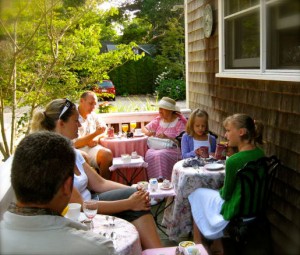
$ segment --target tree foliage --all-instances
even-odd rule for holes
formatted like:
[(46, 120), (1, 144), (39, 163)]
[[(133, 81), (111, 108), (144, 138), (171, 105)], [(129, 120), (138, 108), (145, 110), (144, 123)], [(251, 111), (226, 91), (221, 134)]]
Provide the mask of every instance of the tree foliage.
[[(106, 15), (111, 15), (110, 11), (105, 13), (97, 8), (98, 2), (93, 0), (79, 0), (75, 1), (63, 0), (37, 0), (23, 1), (14, 0), (5, 2), (2, 9), (0, 20), (0, 48), (2, 59), (0, 64), (1, 84), (0, 92), (1, 96), (0, 111), (1, 120), (0, 124), (2, 141), (0, 147), (2, 153), (5, 159), (11, 154), (14, 148), (14, 142), (18, 134), (17, 125), (16, 111), (19, 107), (28, 106), (27, 120), (31, 119), (34, 110), (55, 98), (69, 97), (71, 99), (75, 99), (79, 90), (88, 84), (108, 77), (108, 72), (120, 65), (131, 60), (138, 60), (141, 56), (135, 55), (132, 50), (134, 43), (119, 45), (116, 51), (100, 54), (102, 34), (106, 37), (114, 34), (112, 27), (108, 27), (106, 21)], [(4, 111), (7, 106), (12, 112), (10, 141), (9, 145), (4, 124)]]

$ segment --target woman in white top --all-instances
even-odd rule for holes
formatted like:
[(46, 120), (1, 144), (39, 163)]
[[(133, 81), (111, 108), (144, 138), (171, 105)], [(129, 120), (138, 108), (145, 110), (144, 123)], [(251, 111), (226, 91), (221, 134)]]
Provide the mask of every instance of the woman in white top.
[[(131, 222), (137, 229), (139, 233), (143, 249), (154, 248), (161, 247), (161, 243), (158, 235), (153, 217), (150, 211), (149, 194), (142, 190), (137, 190), (116, 182), (104, 179), (99, 175), (87, 164), (79, 151), (75, 149), (76, 155), (76, 162), (74, 172), (74, 191), (70, 202), (81, 202), (92, 198), (91, 190), (96, 193), (96, 196), (99, 201), (98, 213), (112, 215), (122, 218)], [(78, 129), (80, 126), (78, 119), (79, 116), (75, 105), (67, 99), (57, 99), (49, 103), (46, 107), (45, 111), (39, 111), (34, 114), (32, 125), (32, 131), (45, 130), (56, 132), (72, 140), (78, 136)]]

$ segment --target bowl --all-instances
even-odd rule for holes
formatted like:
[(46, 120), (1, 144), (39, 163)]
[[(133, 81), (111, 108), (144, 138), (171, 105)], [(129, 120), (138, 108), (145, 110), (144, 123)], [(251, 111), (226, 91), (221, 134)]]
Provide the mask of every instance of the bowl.
[(122, 154), (121, 157), (122, 161), (125, 162), (130, 162), (131, 160), (131, 156), (128, 154)]
[(169, 188), (171, 185), (170, 181), (166, 179), (162, 182), (162, 187), (165, 188)]
[(199, 254), (199, 250), (198, 249), (195, 245), (195, 243), (190, 241), (182, 241), (184, 242), (180, 242), (178, 247), (179, 249), (180, 254), (185, 255), (197, 255)]

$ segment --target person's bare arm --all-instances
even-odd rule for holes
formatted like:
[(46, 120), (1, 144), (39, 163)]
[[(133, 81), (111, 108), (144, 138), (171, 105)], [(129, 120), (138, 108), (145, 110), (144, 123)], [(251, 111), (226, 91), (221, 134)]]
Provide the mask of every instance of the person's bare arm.
[(120, 183), (115, 182), (108, 180), (105, 179), (93, 170), (90, 166), (90, 165), (85, 162), (83, 165), (84, 170), (88, 178), (88, 189), (101, 193), (104, 192), (111, 190), (123, 188), (127, 188), (129, 187)]
[[(133, 194), (133, 195), (126, 199), (119, 200), (113, 201), (99, 201), (98, 213), (107, 214), (113, 214), (124, 211), (129, 210), (150, 210), (149, 201), (149, 194), (143, 190), (139, 190)], [(107, 191), (117, 189), (128, 188), (128, 186), (115, 182), (107, 180), (103, 178), (94, 171), (91, 168), (87, 163), (83, 163), (83, 167), (88, 177), (88, 188), (93, 191), (101, 193)]]
[(71, 196), (69, 203), (80, 203), (82, 206), (83, 201), (82, 197), (80, 193), (76, 187), (73, 187), (72, 193)]
[[(99, 136), (105, 132), (106, 128), (107, 127), (99, 126), (96, 130), (96, 131), (90, 134), (79, 138), (75, 140), (74, 144), (75, 148), (80, 148), (85, 146), (89, 146), (92, 147), (98, 144), (98, 136)], [(95, 138), (95, 142), (94, 144), (92, 143)]]

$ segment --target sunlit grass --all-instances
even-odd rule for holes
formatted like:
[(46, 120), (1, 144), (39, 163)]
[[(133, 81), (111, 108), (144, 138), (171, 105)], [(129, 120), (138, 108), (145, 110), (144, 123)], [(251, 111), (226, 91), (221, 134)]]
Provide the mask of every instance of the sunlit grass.
[[(109, 113), (118, 112), (129, 112), (150, 111), (156, 111), (157, 109), (157, 104), (158, 100), (156, 97), (154, 103), (152, 99), (152, 101), (148, 98), (140, 98), (139, 96), (136, 96), (132, 97), (125, 97), (128, 102), (118, 103), (116, 99), (116, 101), (112, 103), (108, 102), (100, 102), (99, 104), (100, 108), (99, 112), (111, 112)], [(103, 106), (105, 106), (105, 109), (103, 109)]]

